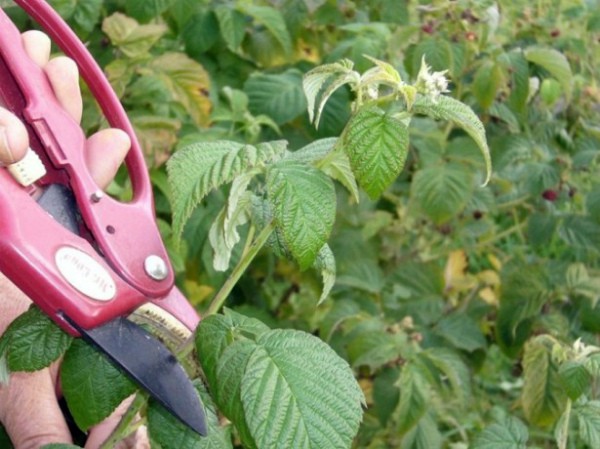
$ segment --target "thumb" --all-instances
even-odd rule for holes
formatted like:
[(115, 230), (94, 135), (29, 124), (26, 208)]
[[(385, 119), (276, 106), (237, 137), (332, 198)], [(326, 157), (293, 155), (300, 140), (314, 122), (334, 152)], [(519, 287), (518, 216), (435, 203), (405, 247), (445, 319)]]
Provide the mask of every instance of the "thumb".
[(37, 449), (44, 445), (52, 443), (68, 443), (72, 442), (69, 430), (56, 399), (55, 388), (49, 368), (39, 371), (28, 373), (19, 372), (11, 374), (9, 385), (0, 387), (0, 418), (13, 444), (16, 449)]

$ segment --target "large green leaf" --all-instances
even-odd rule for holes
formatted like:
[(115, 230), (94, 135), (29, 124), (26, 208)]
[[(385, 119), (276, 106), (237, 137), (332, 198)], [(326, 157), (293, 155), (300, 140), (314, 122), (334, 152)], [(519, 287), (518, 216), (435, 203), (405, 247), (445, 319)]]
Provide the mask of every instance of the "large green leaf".
[(287, 247), (302, 269), (307, 268), (313, 264), (317, 255), (329, 237), (335, 219), (336, 203), (335, 189), (332, 180), (322, 172), (310, 166), (292, 161), (282, 161), (269, 167), (267, 174), (267, 188), (269, 200), (272, 205), (275, 222), (285, 241)]
[(279, 125), (289, 122), (305, 112), (307, 105), (302, 86), (302, 73), (296, 69), (289, 69), (281, 74), (258, 73), (249, 77), (244, 86), (244, 90), (248, 96), (249, 100), (249, 109), (254, 114), (264, 114), (270, 117)]
[[(215, 390), (218, 405), (223, 414), (229, 418), (234, 424), (246, 448), (255, 448), (257, 447), (248, 425), (242, 400), (242, 382), (250, 359), (256, 347), (253, 341), (247, 340), (240, 340), (228, 346), (222, 353), (218, 362), (216, 375), (217, 377)], [(215, 379), (211, 383), (214, 388)]]
[(460, 214), (468, 203), (473, 191), (472, 172), (466, 165), (452, 162), (430, 166), (418, 171), (414, 176), (411, 188), (411, 196), (418, 206), (437, 224), (443, 223)]
[(504, 421), (495, 423), (485, 428), (482, 432), (477, 435), (472, 444), (471, 449), (527, 449), (526, 444), (529, 438), (527, 427), (518, 419), (513, 417), (507, 417)]
[(317, 338), (303, 332), (292, 330), (273, 330), (260, 336), (256, 342), (257, 346), (250, 359), (242, 383), (242, 399), (249, 427), (259, 447), (328, 448), (348, 448), (358, 429), (362, 414), (361, 405), (364, 400), (363, 395), (348, 365), (328, 346)]
[(372, 200), (378, 198), (389, 185), (397, 178), (405, 164), (408, 152), (408, 131), (404, 123), (376, 107), (365, 107), (357, 112), (349, 122), (345, 131), (342, 144), (345, 152), (350, 160), (350, 164), (358, 182)]
[(486, 170), (486, 176), (483, 184), (487, 184), (491, 176), (491, 158), (487, 142), (485, 128), (480, 120), (470, 107), (459, 101), (449, 96), (443, 95), (433, 99), (427, 96), (419, 95), (416, 100), (412, 109), (415, 113), (426, 115), (438, 120), (444, 120), (449, 121), (460, 127), (472, 137), (477, 144), (484, 159)]
[(121, 372), (100, 352), (81, 339), (75, 339), (65, 354), (60, 370), (62, 389), (71, 413), (79, 427), (85, 431), (110, 415), (119, 404), (136, 390), (135, 384)]
[(551, 351), (542, 339), (543, 335), (530, 341), (525, 345), (523, 358), (524, 382), (521, 398), (521, 402), (526, 416), (530, 423), (542, 426), (552, 426), (561, 415), (566, 403), (567, 396), (561, 387), (557, 364), (552, 358)]
[(7, 366), (10, 371), (35, 371), (46, 367), (59, 358), (68, 348), (72, 341), (72, 337), (59, 328), (54, 322), (37, 307), (34, 306), (13, 321), (2, 336), (0, 351), (0, 356), (6, 357)]
[(246, 145), (230, 141), (218, 141), (193, 144), (176, 152), (167, 164), (173, 212), (173, 231), (176, 238), (181, 235), (185, 223), (191, 215), (194, 209), (210, 191), (232, 181), (238, 175), (277, 159), (285, 152), (286, 142), (274, 142), (270, 144), (260, 144), (256, 146)]
[(210, 386), (216, 390), (219, 383), (219, 379), (217, 375), (217, 371), (222, 354), (228, 346), (243, 338), (256, 338), (263, 333), (270, 329), (258, 320), (250, 318), (226, 309), (225, 315), (212, 315), (203, 319), (197, 328), (195, 338), (195, 343), (198, 356)]

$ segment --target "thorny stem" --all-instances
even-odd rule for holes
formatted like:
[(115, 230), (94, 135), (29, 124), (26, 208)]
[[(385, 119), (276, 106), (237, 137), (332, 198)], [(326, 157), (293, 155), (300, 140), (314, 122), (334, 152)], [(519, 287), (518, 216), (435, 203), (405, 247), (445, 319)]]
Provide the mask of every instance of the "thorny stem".
[(248, 236), (247, 242), (252, 242), (251, 244), (247, 244), (238, 263), (235, 267), (226, 281), (214, 297), (205, 314), (207, 316), (217, 313), (221, 308), (232, 290), (257, 254), (267, 241), (275, 226), (271, 221), (259, 234), (253, 242), (252, 240), (254, 233), (254, 226), (252, 226)]
[[(270, 221), (254, 240), (255, 228), (251, 226), (242, 255), (239, 262), (232, 271), (230, 275), (219, 291), (215, 295), (204, 316), (215, 314), (220, 310), (232, 290), (257, 254), (267, 241), (275, 227), (274, 223)], [(194, 337), (193, 335), (182, 344), (177, 352), (177, 356), (180, 360), (188, 355), (194, 348)]]
[(117, 443), (121, 441), (134, 432), (142, 425), (145, 424), (145, 418), (142, 418), (135, 421), (135, 419), (138, 414), (147, 403), (147, 395), (138, 392), (125, 413), (122, 417), (118, 425), (100, 447), (99, 449), (111, 449), (115, 447)]

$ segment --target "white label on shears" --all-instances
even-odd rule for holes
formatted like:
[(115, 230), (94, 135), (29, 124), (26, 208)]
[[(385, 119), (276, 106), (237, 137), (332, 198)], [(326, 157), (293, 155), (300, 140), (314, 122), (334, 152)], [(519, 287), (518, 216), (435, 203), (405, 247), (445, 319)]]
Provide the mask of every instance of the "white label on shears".
[(61, 274), (69, 284), (81, 293), (95, 300), (102, 301), (110, 301), (116, 296), (116, 286), (114, 281), (106, 269), (89, 255), (82, 251), (71, 247), (63, 246), (55, 253), (55, 261), (58, 269)]

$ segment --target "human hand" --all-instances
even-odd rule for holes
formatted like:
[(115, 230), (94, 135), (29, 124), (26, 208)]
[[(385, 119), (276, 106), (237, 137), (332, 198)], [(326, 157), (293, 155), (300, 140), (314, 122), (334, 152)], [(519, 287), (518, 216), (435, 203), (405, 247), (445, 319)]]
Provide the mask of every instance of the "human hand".
[[(58, 364), (54, 363), (50, 368), (31, 373), (12, 373), (9, 385), (0, 387), (0, 421), (6, 429), (16, 449), (36, 449), (48, 443), (71, 443), (71, 436), (57, 401), (58, 381)], [(76, 121), (80, 121), (83, 107), (79, 88), (77, 67), (71, 59), (64, 57), (50, 58), (50, 39), (44, 34), (36, 30), (22, 34), (24, 46), (31, 59), (44, 70), (60, 104)], [(111, 181), (130, 147), (130, 139), (126, 133), (117, 129), (108, 129), (97, 132), (86, 141), (85, 160), (92, 176), (100, 188), (105, 188)], [(19, 161), (25, 154), (29, 145), (27, 132), (24, 125), (10, 112), (0, 107), (0, 163), (6, 165)], [(32, 302), (13, 284), (0, 273), (0, 335), (13, 319), (27, 310)], [(125, 411), (125, 407), (120, 407), (111, 417), (90, 431), (85, 448), (93, 449), (99, 447)], [(148, 440), (143, 431), (122, 443), (121, 448), (149, 448)]]

